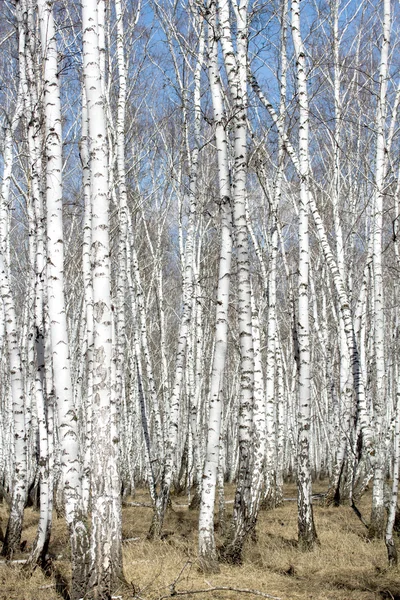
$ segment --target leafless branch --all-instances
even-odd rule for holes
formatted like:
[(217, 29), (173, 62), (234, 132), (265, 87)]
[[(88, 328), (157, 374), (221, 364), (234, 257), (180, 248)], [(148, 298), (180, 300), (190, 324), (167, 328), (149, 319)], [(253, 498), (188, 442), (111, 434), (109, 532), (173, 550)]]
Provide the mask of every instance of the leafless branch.
[(184, 590), (178, 591), (173, 589), (170, 594), (159, 597), (157, 600), (165, 600), (165, 599), (177, 596), (183, 596), (185, 595), (206, 593), (218, 591), (231, 591), (239, 593), (244, 593), (262, 597), (267, 598), (273, 600), (282, 600), (279, 598), (271, 595), (257, 590), (248, 589), (244, 588), (239, 588), (228, 586), (214, 586), (209, 588), (204, 589)]

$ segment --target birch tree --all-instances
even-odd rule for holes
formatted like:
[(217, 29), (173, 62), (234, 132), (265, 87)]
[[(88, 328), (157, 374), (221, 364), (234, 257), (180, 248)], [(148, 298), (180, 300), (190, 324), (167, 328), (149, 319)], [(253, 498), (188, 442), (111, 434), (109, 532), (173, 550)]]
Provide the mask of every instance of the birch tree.
[(216, 303), (215, 340), (210, 386), (210, 400), (207, 430), (207, 440), (205, 461), (203, 471), (199, 520), (199, 556), (202, 567), (205, 571), (219, 571), (214, 533), (214, 508), (221, 440), (221, 425), (224, 375), (228, 340), (228, 312), (231, 270), (232, 243), (231, 230), (231, 191), (228, 152), (228, 143), (225, 124), (225, 118), (218, 61), (218, 51), (216, 15), (216, 3), (211, 1), (210, 6), (208, 29), (208, 70), (215, 125), (215, 137), (217, 153), (219, 197), (221, 216), (221, 239)]
[(248, 32), (248, 5), (247, 0), (232, 4), (236, 19), (236, 49), (234, 49), (228, 1), (222, 0), (218, 4), (221, 38), (221, 45), (230, 93), (232, 97), (234, 116), (234, 167), (232, 187), (233, 191), (233, 220), (235, 247), (237, 252), (238, 302), (237, 306), (240, 348), (240, 378), (239, 435), (239, 470), (232, 522), (229, 534), (223, 550), (223, 555), (226, 560), (234, 562), (240, 561), (244, 541), (254, 525), (251, 510), (251, 481), (250, 466), (252, 446), (251, 442), (254, 396), (254, 353), (252, 337), (252, 320), (250, 274), (248, 233), (246, 219), (247, 148), (247, 54)]
[(44, 76), (45, 150), (46, 158), (46, 199), (47, 245), (48, 318), (51, 324), (50, 333), (52, 354), (53, 378), (58, 416), (59, 437), (61, 448), (61, 466), (65, 504), (65, 515), (70, 530), (72, 573), (72, 599), (76, 600), (85, 594), (87, 579), (87, 561), (86, 554), (88, 545), (86, 525), (81, 503), (81, 479), (77, 419), (73, 399), (70, 356), (65, 301), (63, 224), (62, 207), (62, 136), (60, 95), (56, 33), (53, 12), (53, 2), (38, 1), (38, 9)]
[(118, 455), (118, 432), (115, 420), (115, 408), (112, 404), (111, 373), (112, 357), (112, 320), (110, 269), (109, 217), (109, 204), (110, 200), (108, 162), (109, 155), (103, 81), (104, 71), (101, 67), (99, 22), (102, 5), (93, 0), (86, 0), (82, 5), (83, 67), (84, 83), (87, 103), (90, 162), (90, 181), (92, 232), (91, 244), (93, 295), (93, 366), (92, 431), (96, 432), (92, 439), (91, 478), (91, 496), (92, 506), (89, 565), (86, 597), (95, 599), (109, 596), (117, 580), (123, 579), (122, 571), (120, 481), (117, 461)]
[(298, 346), (298, 396), (299, 400), (298, 433), (297, 471), (298, 485), (298, 524), (299, 546), (306, 550), (311, 550), (317, 541), (311, 499), (310, 443), (311, 391), (310, 351), (309, 302), (309, 264), (310, 258), (308, 222), (309, 212), (309, 159), (308, 136), (309, 122), (308, 99), (306, 72), (306, 57), (301, 34), (300, 3), (296, 0), (292, 0), (291, 9), (291, 23), (296, 62), (296, 72), (298, 91), (299, 119), (299, 156), (300, 178), (299, 221), (299, 259), (298, 292), (297, 334)]
[(383, 207), (385, 175), (385, 125), (387, 109), (387, 90), (389, 71), (389, 54), (391, 19), (391, 0), (385, 0), (383, 7), (383, 38), (381, 48), (379, 79), (379, 91), (376, 121), (377, 132), (375, 174), (375, 193), (374, 197), (372, 242), (373, 248), (373, 288), (374, 310), (374, 342), (376, 382), (374, 407), (375, 443), (373, 494), (369, 532), (370, 537), (384, 537), (384, 511), (383, 492), (384, 470), (384, 427), (383, 418), (386, 389), (385, 356), (384, 348), (385, 336), (382, 260)]
[(13, 297), (10, 286), (8, 275), (8, 270), (2, 250), (0, 256), (0, 293), (2, 297), (4, 310), (11, 386), (13, 418), (14, 440), (13, 449), (15, 462), (10, 513), (1, 553), (9, 559), (18, 550), (21, 537), (24, 508), (27, 496), (27, 439), (25, 421), (25, 396), (22, 377), (23, 374), (19, 344), (18, 326), (16, 316)]
[[(0, 197), (0, 294), (2, 299), (4, 319), (5, 339), (7, 349), (8, 367), (10, 376), (13, 422), (13, 439), (14, 471), (10, 512), (1, 554), (9, 558), (19, 549), (22, 528), (24, 507), (28, 492), (27, 471), (27, 433), (25, 419), (25, 406), (26, 402), (23, 378), (23, 370), (18, 329), (19, 329), (15, 306), (15, 300), (11, 287), (10, 276), (9, 249), (10, 245), (8, 224), (9, 220), (10, 190), (13, 160), (13, 134), (18, 124), (23, 108), (23, 91), (21, 87), (18, 94), (15, 111), (5, 131), (3, 158), (3, 168)], [(21, 15), (19, 11), (19, 28), (21, 28)]]

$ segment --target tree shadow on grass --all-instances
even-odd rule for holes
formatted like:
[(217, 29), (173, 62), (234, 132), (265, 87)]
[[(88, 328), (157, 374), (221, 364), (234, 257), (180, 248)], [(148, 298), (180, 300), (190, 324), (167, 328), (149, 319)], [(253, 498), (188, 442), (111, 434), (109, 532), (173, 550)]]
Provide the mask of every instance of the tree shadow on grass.
[(65, 600), (70, 600), (70, 596), (68, 583), (67, 581), (61, 573), (56, 569), (55, 568), (54, 575), (54, 576), (56, 584), (56, 590), (59, 595)]
[(267, 533), (263, 535), (267, 543), (271, 543), (272, 545), (277, 546), (288, 549), (293, 548), (298, 548), (298, 543), (297, 539), (293, 539), (287, 538), (283, 536)]
[(48, 559), (42, 569), (44, 573), (48, 577), (54, 577), (55, 582), (56, 592), (65, 600), (70, 600), (69, 584), (67, 580), (51, 559)]
[(400, 600), (400, 583), (394, 580), (379, 581), (379, 580), (366, 577), (363, 577), (359, 579), (346, 580), (346, 577), (334, 579), (326, 581), (327, 585), (339, 589), (351, 591), (372, 592), (377, 595), (377, 597), (387, 600)]

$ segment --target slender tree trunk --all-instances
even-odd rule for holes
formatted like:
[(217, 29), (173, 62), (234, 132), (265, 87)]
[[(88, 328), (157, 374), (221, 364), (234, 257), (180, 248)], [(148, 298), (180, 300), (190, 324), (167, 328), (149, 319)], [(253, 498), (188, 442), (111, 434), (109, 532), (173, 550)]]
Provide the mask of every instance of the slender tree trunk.
[[(19, 549), (23, 521), (24, 507), (28, 492), (27, 485), (27, 447), (28, 435), (25, 419), (25, 394), (23, 380), (23, 367), (21, 358), (20, 345), (14, 297), (10, 286), (9, 243), (8, 229), (10, 194), (10, 189), (13, 161), (13, 133), (18, 123), (23, 107), (23, 99), (22, 94), (27, 91), (21, 86), (18, 93), (16, 109), (11, 124), (7, 127), (4, 143), (2, 182), (0, 192), (0, 291), (4, 313), (5, 339), (8, 358), (8, 367), (10, 375), (13, 423), (13, 443), (14, 465), (10, 511), (6, 532), (3, 542), (2, 555), (9, 558)], [(24, 42), (22, 14), (19, 6), (17, 12), (19, 35), (19, 50), (23, 51)]]
[(32, 226), (36, 234), (36, 257), (32, 266), (35, 274), (35, 286), (34, 325), (36, 333), (34, 342), (36, 358), (35, 363), (36, 371), (34, 392), (36, 400), (39, 441), (39, 473), (40, 495), (40, 514), (37, 534), (28, 560), (25, 569), (33, 570), (37, 564), (44, 566), (49, 545), (52, 523), (53, 497), (53, 485), (54, 479), (52, 470), (53, 462), (52, 450), (53, 446), (52, 410), (46, 392), (45, 343), (45, 317), (44, 310), (46, 281), (45, 277), (46, 271), (45, 265), (46, 261), (44, 239), (43, 214), (43, 206), (41, 193), (33, 193), (32, 198), (34, 206), (34, 218)]
[(3, 301), (11, 385), (14, 432), (14, 445), (13, 449), (14, 455), (14, 473), (12, 487), (12, 493), (9, 518), (3, 544), (2, 555), (8, 558), (18, 551), (21, 537), (24, 508), (27, 495), (27, 434), (25, 424), (25, 408), (21, 358), (19, 346), (19, 338), (14, 303), (8, 279), (8, 271), (2, 251), (0, 251), (0, 293)]
[(62, 203), (62, 132), (56, 37), (53, 15), (53, 2), (38, 0), (39, 17), (44, 74), (45, 149), (46, 155), (46, 200), (47, 222), (47, 251), (50, 259), (47, 263), (48, 302), (54, 385), (58, 414), (59, 437), (61, 448), (61, 467), (65, 505), (65, 515), (69, 527), (71, 542), (72, 580), (72, 600), (82, 598), (86, 590), (87, 548), (87, 531), (81, 504), (81, 482), (77, 419), (73, 399), (71, 369), (64, 289), (64, 257)]
[[(31, 267), (34, 274), (34, 302), (33, 312), (34, 316), (31, 326), (35, 331), (33, 338), (34, 351), (33, 366), (35, 371), (33, 391), (36, 401), (37, 413), (39, 453), (40, 514), (37, 534), (28, 560), (25, 566), (26, 570), (32, 570), (39, 564), (43, 566), (51, 535), (53, 482), (52, 463), (53, 435), (51, 413), (46, 391), (45, 342), (45, 291), (47, 286), (46, 275), (46, 252), (42, 185), (43, 175), (41, 152), (44, 142), (42, 129), (39, 125), (40, 117), (37, 104), (38, 84), (32, 57), (38, 47), (29, 35), (28, 12), (26, 2), (23, 7), (25, 17), (21, 21), (19, 70), (24, 99), (24, 114), (27, 125), (27, 133), (30, 163), (30, 198), (31, 208), (29, 212), (30, 222), (30, 241), (34, 255), (31, 259)], [(29, 24), (32, 20), (32, 6), (30, 6)]]
[(221, 44), (228, 81), (234, 107), (234, 165), (233, 188), (233, 219), (237, 257), (238, 287), (238, 304), (237, 308), (239, 331), (241, 378), (240, 383), (239, 426), (239, 472), (231, 526), (223, 550), (223, 558), (230, 562), (240, 562), (244, 541), (254, 526), (256, 516), (251, 509), (257, 506), (252, 500), (251, 480), (252, 438), (254, 394), (254, 354), (252, 334), (252, 320), (248, 232), (246, 220), (247, 147), (247, 46), (248, 42), (247, 1), (241, 2), (236, 11), (236, 52), (233, 47), (228, 0), (222, 0), (218, 3), (221, 33)]
[(394, 448), (392, 486), (385, 535), (385, 542), (388, 554), (388, 558), (389, 566), (393, 566), (397, 565), (398, 561), (397, 551), (393, 536), (393, 532), (396, 516), (400, 467), (400, 383), (400, 379), (398, 375), (398, 367), (396, 364), (396, 382), (395, 421), (394, 441), (393, 442)]
[(298, 348), (298, 387), (299, 411), (297, 466), (298, 490), (298, 525), (299, 547), (305, 550), (312, 550), (317, 540), (314, 522), (311, 498), (312, 492), (310, 461), (311, 393), (309, 303), (309, 264), (310, 258), (308, 225), (309, 207), (309, 173), (308, 140), (309, 118), (305, 52), (301, 36), (300, 25), (300, 4), (298, 0), (292, 0), (291, 12), (292, 22), (292, 32), (296, 58), (299, 111), (299, 156), (300, 178), (299, 227), (299, 243), (298, 316), (297, 330)]
[[(252, 526), (254, 534), (254, 531), (262, 497), (262, 490), (265, 478), (265, 464), (267, 455), (266, 452), (267, 438), (266, 413), (266, 402), (267, 398), (265, 393), (264, 378), (262, 367), (260, 324), (255, 301), (252, 290), (252, 319), (253, 339), (254, 361), (254, 398), (253, 421), (253, 451), (254, 455), (252, 461), (251, 469), (252, 473), (251, 490), (251, 504), (250, 513), (253, 521)], [(273, 469), (275, 466), (275, 462), (270, 461), (268, 466), (271, 470), (267, 472), (267, 477), (274, 478), (275, 472)], [(272, 446), (275, 439), (272, 439), (267, 442)], [(275, 446), (273, 449), (273, 457), (276, 453)], [(270, 487), (274, 494), (275, 486)]]
[[(334, 468), (327, 497), (328, 502), (333, 501), (337, 504), (349, 499), (348, 494), (351, 490), (351, 482), (345, 480), (351, 466), (350, 454), (352, 447), (351, 417), (352, 413), (353, 391), (351, 383), (350, 354), (342, 315), (339, 315), (339, 364), (340, 380), (339, 384), (340, 404), (342, 411), (340, 415), (339, 437)], [(333, 84), (334, 92), (335, 120), (334, 141), (333, 139), (334, 171), (332, 197), (336, 244), (336, 257), (338, 269), (344, 285), (346, 280), (344, 246), (340, 211), (341, 189), (341, 162), (340, 158), (341, 146), (342, 111), (341, 90), (339, 18), (339, 1), (335, 0), (332, 5), (332, 34), (333, 40), (334, 74)]]
[(92, 431), (96, 433), (92, 437), (91, 479), (92, 503), (89, 574), (86, 597), (96, 599), (109, 597), (116, 582), (123, 579), (120, 488), (120, 480), (118, 466), (118, 434), (111, 386), (112, 372), (112, 319), (110, 275), (109, 210), (110, 191), (109, 186), (107, 129), (102, 74), (100, 48), (102, 9), (95, 0), (85, 0), (82, 5), (83, 55), (83, 72), (87, 103), (90, 159), (90, 182), (92, 225), (91, 252), (92, 256), (94, 340), (93, 347), (93, 366)]
[(214, 533), (214, 509), (221, 440), (222, 396), (228, 337), (228, 312), (231, 270), (232, 240), (231, 236), (230, 179), (226, 130), (224, 124), (224, 114), (221, 85), (218, 64), (218, 51), (216, 35), (216, 5), (213, 0), (210, 5), (210, 18), (208, 30), (209, 76), (215, 124), (216, 128), (215, 135), (217, 151), (218, 169), (219, 196), (221, 207), (221, 240), (216, 305), (215, 338), (215, 347), (213, 356), (210, 386), (210, 398), (207, 437), (206, 454), (203, 472), (199, 521), (199, 557), (202, 568), (207, 572), (219, 571)]
[(84, 294), (85, 326), (83, 355), (85, 364), (86, 385), (82, 395), (82, 429), (83, 446), (82, 467), (82, 501), (84, 513), (88, 513), (90, 508), (91, 455), (92, 451), (91, 443), (92, 439), (92, 410), (93, 386), (93, 291), (91, 255), (92, 235), (92, 225), (90, 179), (89, 126), (86, 93), (83, 88), (82, 93), (82, 125), (80, 147), (80, 155), (82, 166), (84, 209), (82, 253), (82, 263)]
[(385, 468), (384, 459), (384, 424), (383, 420), (386, 392), (384, 312), (382, 260), (383, 207), (385, 170), (385, 128), (388, 78), (389, 74), (388, 58), (390, 41), (391, 17), (391, 0), (385, 0), (383, 4), (383, 39), (381, 49), (379, 83), (379, 94), (377, 112), (377, 126), (375, 190), (373, 225), (373, 287), (374, 309), (374, 345), (376, 381), (375, 386), (374, 419), (375, 441), (374, 472), (372, 505), (369, 529), (369, 537), (384, 537), (385, 522), (383, 488)]

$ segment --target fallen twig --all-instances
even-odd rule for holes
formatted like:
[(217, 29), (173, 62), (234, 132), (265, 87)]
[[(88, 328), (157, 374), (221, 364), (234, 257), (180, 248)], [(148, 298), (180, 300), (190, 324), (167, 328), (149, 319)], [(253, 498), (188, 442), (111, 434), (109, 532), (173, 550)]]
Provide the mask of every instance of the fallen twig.
[(171, 596), (175, 595), (176, 592), (175, 587), (176, 585), (179, 581), (183, 573), (186, 569), (187, 566), (191, 566), (193, 564), (192, 563), (189, 559), (183, 566), (181, 570), (176, 578), (173, 583), (169, 586), (170, 588), (170, 594)]
[(257, 590), (248, 589), (244, 588), (239, 588), (228, 586), (215, 586), (208, 588), (204, 589), (186, 590), (178, 591), (174, 589), (170, 592), (170, 594), (159, 597), (157, 600), (164, 600), (173, 597), (177, 596), (181, 596), (193, 594), (207, 593), (217, 591), (231, 591), (239, 593), (245, 593), (254, 595), (258, 596), (272, 600), (282, 600), (279, 598), (271, 595)]
[(2, 560), (0, 561), (0, 565), (20, 564), (24, 564), (26, 563), (26, 559), (18, 559), (13, 560)]
[[(318, 493), (312, 495), (311, 498), (312, 501), (321, 500), (327, 495), (324, 493)], [(283, 500), (285, 502), (295, 502), (297, 501), (297, 497), (284, 497)]]
[(50, 584), (42, 586), (41, 585), (38, 589), (42, 590), (45, 589), (49, 589), (54, 588), (58, 585), (54, 583), (55, 584)]

